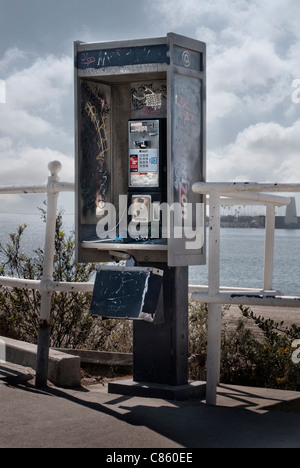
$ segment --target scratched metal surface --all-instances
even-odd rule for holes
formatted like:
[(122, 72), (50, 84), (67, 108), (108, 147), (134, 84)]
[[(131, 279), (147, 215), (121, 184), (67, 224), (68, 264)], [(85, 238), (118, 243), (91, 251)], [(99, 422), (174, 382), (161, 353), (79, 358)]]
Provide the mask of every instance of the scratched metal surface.
[(101, 271), (97, 272), (92, 302), (90, 311), (91, 315), (97, 315), (106, 317), (139, 319), (142, 312), (146, 293), (148, 288), (149, 272), (137, 272), (127, 271), (123, 272), (113, 271)]

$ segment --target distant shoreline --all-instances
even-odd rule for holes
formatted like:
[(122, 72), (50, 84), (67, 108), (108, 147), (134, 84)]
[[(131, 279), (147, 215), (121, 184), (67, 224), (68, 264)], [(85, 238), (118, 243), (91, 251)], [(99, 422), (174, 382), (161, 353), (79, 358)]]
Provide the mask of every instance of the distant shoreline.
[[(40, 213), (38, 212), (12, 212), (14, 213), (8, 212), (1, 212), (0, 210), (0, 215), (16, 215), (20, 216), (21, 215), (40, 216)], [(75, 213), (63, 212), (63, 215), (71, 216), (71, 215), (75, 217)]]
[[(259, 216), (238, 216), (229, 215), (225, 216), (221, 216), (221, 228), (247, 228), (264, 229), (266, 222), (266, 216), (263, 215)], [(275, 228), (278, 229), (291, 230), (300, 229), (300, 217), (298, 217), (297, 222), (292, 224), (286, 222), (286, 217), (282, 216), (275, 216)]]
[[(220, 225), (222, 229), (265, 229), (265, 215), (257, 216), (240, 216), (238, 217), (229, 215), (227, 216), (221, 216), (221, 221)], [(281, 230), (300, 230), (300, 216), (298, 219), (298, 223), (289, 225), (285, 224), (285, 217), (281, 216), (276, 216), (275, 220), (276, 224), (275, 228)], [(12, 212), (14, 213), (0, 211), (0, 215), (11, 216), (36, 216), (40, 217), (42, 213), (36, 212)], [(75, 219), (75, 213), (68, 212), (64, 212), (62, 216), (73, 216)], [(207, 217), (207, 227), (209, 222)]]

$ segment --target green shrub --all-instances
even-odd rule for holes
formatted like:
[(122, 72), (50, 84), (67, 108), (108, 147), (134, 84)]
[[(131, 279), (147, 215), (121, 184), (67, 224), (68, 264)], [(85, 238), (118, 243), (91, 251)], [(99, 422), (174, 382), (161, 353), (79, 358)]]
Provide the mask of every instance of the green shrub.
[[(91, 297), (91, 293), (52, 293), (51, 320), (51, 347), (103, 350), (108, 347), (112, 350), (119, 347), (123, 350), (130, 350), (131, 342), (126, 339), (130, 336), (130, 325), (125, 325), (117, 321), (106, 320), (90, 317), (89, 312)], [(40, 293), (36, 290), (0, 287), (0, 334), (9, 337), (37, 344), (40, 311)], [(0, 275), (20, 278), (40, 280), (42, 275), (44, 252), (41, 248), (35, 250), (32, 257), (28, 257), (22, 250), (22, 237), (27, 225), (18, 226), (16, 233), (10, 234), (8, 242), (4, 245), (0, 244), (0, 253), (3, 260), (0, 266)], [(75, 247), (74, 234), (66, 235), (63, 229), (62, 214), (60, 211), (56, 220), (54, 270), (53, 276), (55, 281), (87, 282), (96, 268), (94, 264), (79, 264), (75, 262)], [(41, 209), (42, 218), (45, 222), (46, 211)], [(116, 340), (115, 344), (112, 335)]]
[[(241, 316), (234, 328), (224, 325), (222, 331), (221, 368), (221, 382), (238, 385), (264, 387), (300, 391), (300, 365), (293, 362), (292, 357), (294, 350), (292, 346), (293, 341), (300, 338), (300, 328), (294, 324), (289, 327), (285, 326), (284, 322), (278, 322), (258, 316), (248, 307), (240, 306)], [(192, 354), (204, 355), (207, 345), (207, 305), (203, 304), (190, 303), (190, 350)], [(254, 322), (256, 326), (262, 333), (262, 338), (252, 331), (248, 325), (248, 321)]]
[(292, 359), (292, 355), (294, 351), (292, 344), (295, 339), (299, 339), (300, 335), (300, 327), (293, 324), (289, 327), (285, 325), (284, 321), (278, 322), (255, 315), (253, 311), (248, 307), (239, 306), (242, 314), (247, 320), (252, 320), (263, 333), (263, 340), (255, 339), (256, 347), (248, 358), (253, 367), (255, 385), (265, 387), (300, 391), (300, 366), (294, 363)]

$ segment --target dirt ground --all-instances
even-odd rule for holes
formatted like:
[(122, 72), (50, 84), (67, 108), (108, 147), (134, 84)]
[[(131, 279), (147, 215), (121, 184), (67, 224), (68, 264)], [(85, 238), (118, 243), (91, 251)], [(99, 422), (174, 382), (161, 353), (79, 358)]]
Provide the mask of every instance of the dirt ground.
[(84, 386), (88, 386), (98, 384), (104, 385), (109, 382), (115, 380), (128, 379), (132, 378), (132, 370), (130, 367), (104, 366), (105, 365), (82, 364), (81, 369), (81, 384)]
[[(280, 322), (284, 320), (285, 326), (289, 326), (293, 324), (300, 326), (300, 308), (283, 308), (255, 306), (251, 306), (250, 308), (255, 314), (255, 315), (274, 320), (276, 322)], [(232, 304), (229, 309), (224, 311), (223, 321), (229, 326), (231, 325), (233, 326), (242, 315), (240, 311), (238, 306)], [(248, 320), (248, 326), (255, 332), (257, 329), (257, 327), (252, 320)]]

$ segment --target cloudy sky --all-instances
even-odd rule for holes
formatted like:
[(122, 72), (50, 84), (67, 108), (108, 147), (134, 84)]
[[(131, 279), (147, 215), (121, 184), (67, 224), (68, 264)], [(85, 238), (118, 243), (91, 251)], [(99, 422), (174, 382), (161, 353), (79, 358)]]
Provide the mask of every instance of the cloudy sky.
[[(300, 1), (295, 0), (161, 0), (152, 3), (130, 0), (0, 0), (0, 184), (41, 183), (48, 177), (47, 163), (58, 158), (63, 164), (61, 179), (74, 181), (73, 81), (73, 40), (92, 42), (164, 36), (171, 31), (207, 42), (208, 55), (207, 180), (215, 181), (300, 182), (300, 42)], [(21, 211), (18, 196), (1, 198), (0, 211)], [(30, 197), (21, 208), (34, 212), (37, 202)], [(73, 195), (62, 198), (68, 212), (73, 210)], [(6, 102), (4, 102), (4, 85), (6, 90)]]

